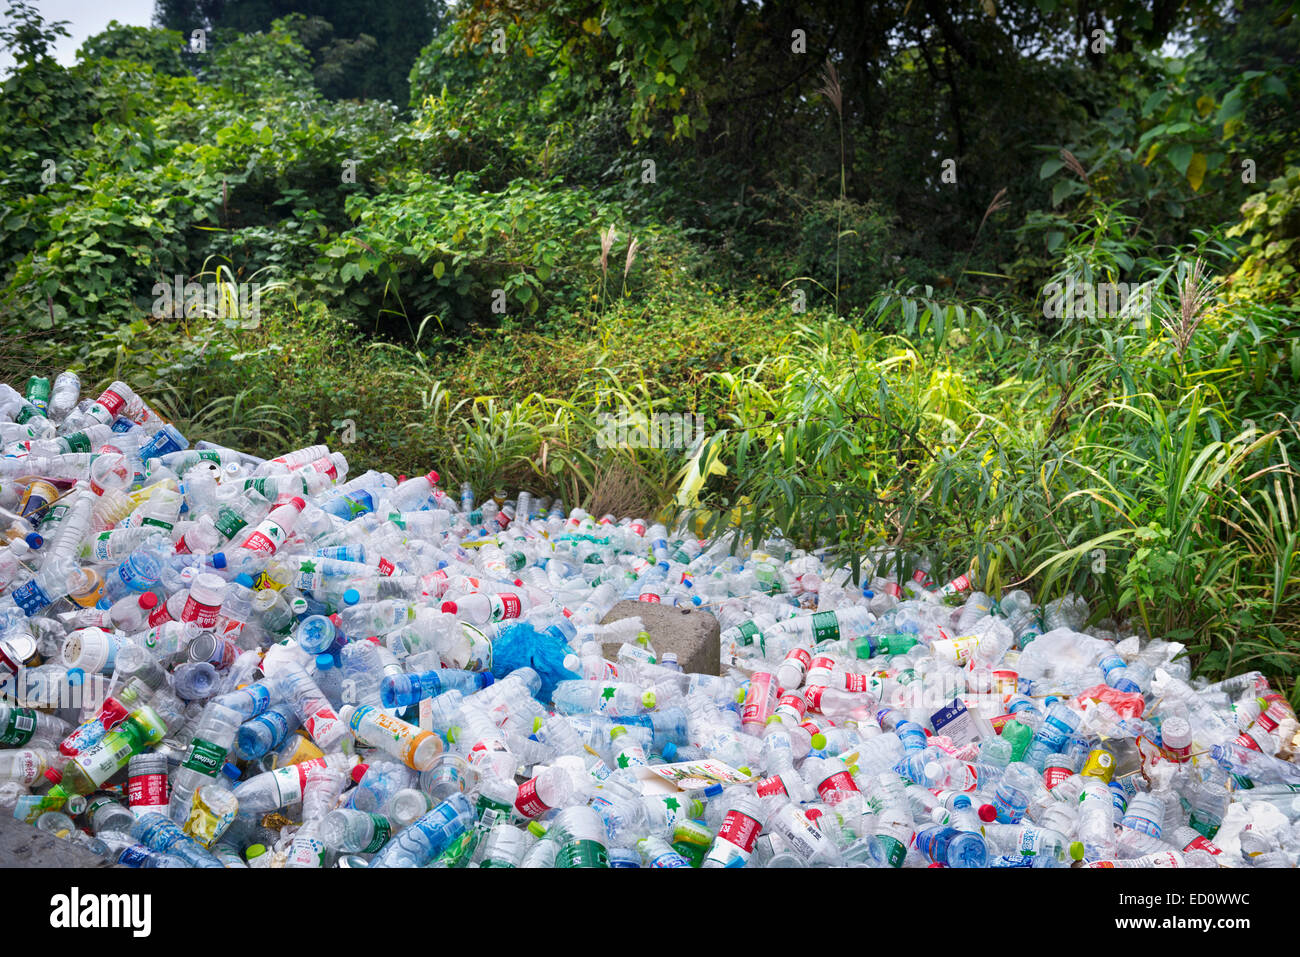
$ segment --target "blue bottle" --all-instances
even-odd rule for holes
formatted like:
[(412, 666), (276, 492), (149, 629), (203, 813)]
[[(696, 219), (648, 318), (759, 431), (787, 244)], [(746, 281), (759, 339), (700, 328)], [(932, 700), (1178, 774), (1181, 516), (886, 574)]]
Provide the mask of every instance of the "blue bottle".
[(377, 868), (404, 867), (422, 867), (442, 853), (474, 824), (473, 808), (463, 794), (456, 793), (397, 834), (371, 861), (370, 866)]
[(398, 708), (411, 706), (426, 698), (435, 697), (451, 690), (456, 690), (468, 696), (492, 684), (495, 677), (489, 672), (475, 672), (456, 669), (441, 669), (415, 673), (385, 676), (380, 683), (380, 699), (384, 708)]

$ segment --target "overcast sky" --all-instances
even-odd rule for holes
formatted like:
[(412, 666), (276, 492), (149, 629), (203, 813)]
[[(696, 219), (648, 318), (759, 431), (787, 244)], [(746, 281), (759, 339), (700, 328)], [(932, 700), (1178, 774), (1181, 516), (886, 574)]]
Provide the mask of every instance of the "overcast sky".
[[(100, 32), (113, 20), (129, 25), (149, 26), (151, 22), (154, 6), (153, 0), (35, 0), (34, 4), (47, 22), (62, 20), (69, 21), (66, 28), (72, 36), (60, 39), (54, 50), (56, 59), (65, 66), (75, 62), (77, 50), (88, 37)], [(7, 52), (0, 52), (0, 73), (6, 72), (14, 64)], [(9, 4), (0, 2), (0, 18)]]

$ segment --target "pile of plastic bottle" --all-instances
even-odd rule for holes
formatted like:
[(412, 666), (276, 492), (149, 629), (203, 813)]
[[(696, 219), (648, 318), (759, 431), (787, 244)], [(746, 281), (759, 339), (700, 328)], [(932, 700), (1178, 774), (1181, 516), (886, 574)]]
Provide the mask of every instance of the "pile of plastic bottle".
[[(899, 582), (897, 554), (865, 555), (865, 583), (776, 537), (751, 550), (638, 519), (599, 518), (522, 492), (479, 500), (467, 484), (453, 500), (433, 472), (412, 478), (350, 473), (345, 456), (318, 444), (266, 460), (184, 436), (121, 381), (85, 400), (77, 376), (0, 387), (0, 808), (120, 864), (135, 867), (1249, 867), (1294, 865), (1300, 842), (1296, 714), (1258, 672), (1212, 684), (1192, 677), (1182, 645), (1088, 622), (1087, 603), (1072, 595), (1039, 607), (1021, 590), (992, 599), (961, 576), (937, 588), (924, 567)], [(622, 599), (694, 608), (716, 615), (722, 635), (717, 674), (686, 673), (635, 617), (600, 624)]]

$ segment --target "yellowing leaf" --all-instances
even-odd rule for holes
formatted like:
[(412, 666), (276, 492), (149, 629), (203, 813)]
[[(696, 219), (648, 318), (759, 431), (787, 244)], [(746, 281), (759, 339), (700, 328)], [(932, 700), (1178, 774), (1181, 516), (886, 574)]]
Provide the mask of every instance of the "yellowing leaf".
[(1159, 149), (1160, 145), (1159, 143), (1153, 143), (1150, 148), (1146, 157), (1143, 162), (1143, 166), (1149, 166)]
[(437, 261), (432, 268), (433, 275), (437, 279), (441, 279), (445, 271), (445, 264), (441, 261)]
[(1206, 158), (1203, 154), (1198, 152), (1193, 155), (1188, 165), (1187, 172), (1187, 178), (1191, 186), (1194, 191), (1199, 191), (1205, 175), (1206, 169)]
[(1212, 97), (1206, 95), (1199, 98), (1196, 102), (1196, 107), (1199, 113), (1202, 117), (1206, 116), (1214, 107), (1215, 103)]
[(601, 26), (599, 20), (593, 18), (589, 18), (583, 21), (582, 26), (583, 30), (595, 36), (599, 36), (601, 32)]

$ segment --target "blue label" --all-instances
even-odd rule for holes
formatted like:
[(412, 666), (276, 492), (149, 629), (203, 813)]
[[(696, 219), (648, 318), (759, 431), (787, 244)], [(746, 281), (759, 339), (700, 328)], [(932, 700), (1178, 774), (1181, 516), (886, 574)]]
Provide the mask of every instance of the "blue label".
[(23, 609), (29, 618), (51, 603), (52, 599), (41, 589), (37, 582), (32, 580), (13, 590), (12, 597), (15, 604)]
[(954, 698), (953, 703), (942, 708), (931, 716), (931, 724), (938, 734), (944, 726), (964, 715), (967, 711), (966, 705)]
[(144, 867), (149, 858), (150, 854), (149, 849), (143, 845), (137, 844), (125, 849), (119, 857), (117, 863), (129, 867), (135, 868)]

